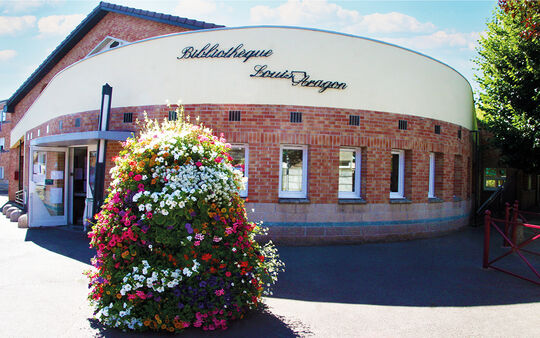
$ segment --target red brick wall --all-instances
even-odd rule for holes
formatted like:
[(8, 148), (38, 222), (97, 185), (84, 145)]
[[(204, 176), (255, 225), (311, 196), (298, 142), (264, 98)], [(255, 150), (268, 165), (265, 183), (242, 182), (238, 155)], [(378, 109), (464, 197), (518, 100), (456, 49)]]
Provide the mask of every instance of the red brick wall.
[[(406, 158), (405, 197), (415, 203), (424, 203), (428, 201), (429, 152), (437, 152), (436, 195), (445, 201), (451, 201), (454, 195), (470, 199), (470, 164), (463, 165), (463, 159), (470, 159), (471, 146), (468, 131), (464, 128), (462, 139), (457, 138), (458, 125), (425, 118), (380, 112), (295, 106), (247, 105), (186, 105), (185, 110), (193, 119), (198, 115), (205, 126), (212, 128), (216, 134), (222, 133), (230, 143), (249, 143), (249, 201), (257, 203), (276, 203), (278, 199), (279, 155), (280, 144), (308, 145), (308, 197), (311, 203), (336, 203), (338, 194), (338, 164), (340, 147), (351, 147), (362, 148), (362, 197), (369, 203), (389, 203), (391, 149), (404, 149)], [(90, 111), (64, 116), (49, 122), (51, 134), (96, 130), (98, 122), (98, 111)], [(112, 110), (110, 130), (136, 130), (136, 123), (123, 123), (123, 112), (133, 112), (133, 119), (142, 119), (145, 110), (150, 118), (162, 120), (167, 117), (170, 107), (157, 106), (116, 108)], [(109, 142), (107, 154), (107, 173), (111, 166), (110, 160), (120, 149), (119, 143)], [(228, 110), (241, 110), (243, 119), (238, 122), (228, 122)], [(301, 124), (289, 122), (290, 111), (303, 112), (303, 120)], [(361, 115), (361, 126), (348, 126), (349, 115)], [(398, 119), (407, 119), (409, 127), (408, 131), (398, 130)], [(441, 135), (434, 134), (434, 124), (442, 125)], [(73, 127), (75, 118), (82, 118), (80, 128)], [(46, 129), (46, 123), (32, 130), (35, 139), (38, 128)], [(63, 120), (64, 129), (58, 130), (58, 120)]]

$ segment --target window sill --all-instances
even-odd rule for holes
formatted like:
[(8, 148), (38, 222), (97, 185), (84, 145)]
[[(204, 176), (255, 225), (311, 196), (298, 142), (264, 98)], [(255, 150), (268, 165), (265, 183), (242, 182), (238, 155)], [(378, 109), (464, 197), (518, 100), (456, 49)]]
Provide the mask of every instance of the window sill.
[(392, 204), (408, 204), (412, 203), (412, 201), (406, 198), (390, 198), (389, 203)]
[(338, 204), (366, 204), (367, 202), (367, 201), (361, 198), (339, 198), (338, 200)]
[(307, 198), (279, 198), (278, 203), (298, 204), (306, 204), (310, 203), (309, 199)]
[(428, 199), (428, 203), (443, 203), (444, 201), (442, 199), (435, 197), (429, 197)]

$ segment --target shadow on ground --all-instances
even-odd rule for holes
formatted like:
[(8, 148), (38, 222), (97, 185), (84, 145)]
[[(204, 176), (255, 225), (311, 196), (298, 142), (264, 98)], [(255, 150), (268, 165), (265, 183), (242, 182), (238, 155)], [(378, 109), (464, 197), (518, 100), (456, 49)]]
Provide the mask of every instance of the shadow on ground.
[[(442, 237), (401, 242), (335, 246), (301, 247), (279, 247), (279, 253), (286, 266), (286, 271), (280, 274), (279, 281), (274, 288), (274, 297), (310, 301), (398, 306), (470, 306), (497, 305), (540, 302), (540, 287), (533, 284), (490, 269), (482, 269), (483, 232), (481, 228), (467, 228), (461, 231)], [(45, 229), (29, 229), (25, 238), (46, 249), (88, 264), (95, 251), (88, 248), (88, 239), (84, 233), (61, 228)], [(530, 277), (534, 277), (524, 264), (516, 257), (510, 257), (501, 262), (500, 266), (511, 268)], [(260, 319), (269, 325), (279, 325), (269, 314), (260, 313)], [(501, 239), (494, 237), (492, 248), (494, 254), (501, 251)], [(536, 268), (540, 271), (540, 257), (528, 256)]]
[[(399, 306), (468, 306), (497, 305), (540, 302), (540, 287), (533, 284), (490, 269), (482, 269), (483, 234), (482, 228), (467, 228), (459, 232), (442, 237), (402, 242), (339, 246), (305, 247), (280, 247), (279, 252), (286, 265), (286, 271), (281, 273), (279, 281), (275, 288), (274, 297), (310, 301)], [(501, 261), (501, 265), (534, 277), (523, 262), (512, 256), (505, 261)], [(493, 236), (492, 256), (502, 250), (500, 238)], [(538, 271), (540, 269), (540, 257), (529, 256)]]
[(48, 250), (90, 265), (90, 260), (95, 254), (95, 250), (89, 249), (89, 240), (86, 233), (81, 231), (71, 230), (61, 227), (56, 228), (31, 228), (27, 230), (25, 240), (32, 242), (41, 247)]

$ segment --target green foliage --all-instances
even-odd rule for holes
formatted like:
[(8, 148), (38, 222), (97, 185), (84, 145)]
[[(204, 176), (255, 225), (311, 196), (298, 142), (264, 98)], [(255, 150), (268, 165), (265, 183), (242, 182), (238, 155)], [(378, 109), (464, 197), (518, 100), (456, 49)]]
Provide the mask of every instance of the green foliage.
[(538, 33), (540, 18), (540, 2), (521, 1), (500, 1), (500, 6), (495, 10), (493, 19), (488, 23), (486, 35), (480, 39), (478, 51), (479, 56), (475, 61), (481, 72), (477, 79), (481, 89), (479, 96), (479, 107), (483, 112), (483, 121), (494, 136), (494, 145), (502, 151), (504, 161), (510, 166), (528, 171), (538, 171), (540, 167), (540, 37)]

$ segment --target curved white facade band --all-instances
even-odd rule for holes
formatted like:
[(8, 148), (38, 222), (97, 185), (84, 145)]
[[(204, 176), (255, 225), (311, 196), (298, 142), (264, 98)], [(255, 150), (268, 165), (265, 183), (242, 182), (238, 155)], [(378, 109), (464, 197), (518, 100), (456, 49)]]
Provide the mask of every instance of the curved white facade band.
[(56, 117), (73, 113), (99, 109), (102, 86), (107, 83), (114, 87), (112, 107), (160, 105), (169, 100), (173, 103), (180, 99), (183, 104), (266, 104), (310, 106), (368, 110), (412, 115), (450, 122), (472, 130), (473, 98), (469, 83), (458, 73), (448, 66), (423, 55), (395, 46), (363, 38), (336, 33), (298, 28), (276, 27), (245, 27), (180, 33), (141, 41), (98, 54), (74, 64), (56, 75), (11, 132), (11, 147), (29, 130)]

